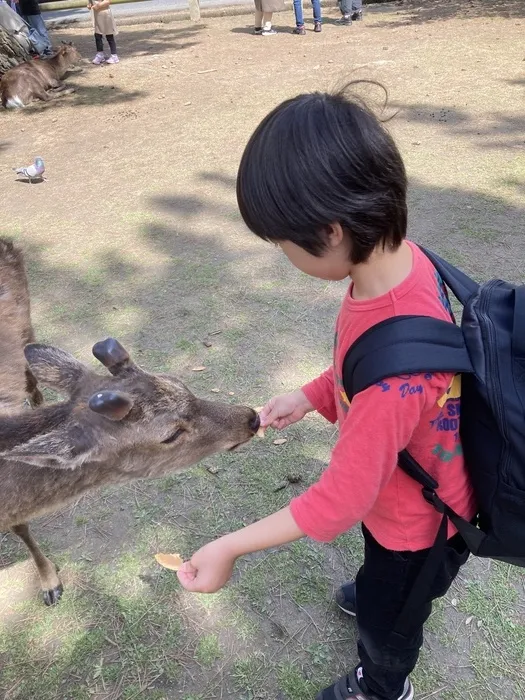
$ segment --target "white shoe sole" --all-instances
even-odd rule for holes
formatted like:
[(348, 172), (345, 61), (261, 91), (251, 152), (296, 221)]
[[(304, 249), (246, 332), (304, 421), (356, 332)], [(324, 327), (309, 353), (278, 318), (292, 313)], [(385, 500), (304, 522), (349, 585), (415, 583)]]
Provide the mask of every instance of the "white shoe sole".
[(409, 680), (407, 680), (408, 686), (401, 697), (400, 696), (399, 700), (414, 700), (415, 695), (414, 690), (414, 688), (412, 684)]
[[(347, 615), (355, 618), (357, 614), (346, 609), (337, 603), (338, 606), (341, 611)], [(409, 700), (413, 700), (410, 698), (406, 699)]]

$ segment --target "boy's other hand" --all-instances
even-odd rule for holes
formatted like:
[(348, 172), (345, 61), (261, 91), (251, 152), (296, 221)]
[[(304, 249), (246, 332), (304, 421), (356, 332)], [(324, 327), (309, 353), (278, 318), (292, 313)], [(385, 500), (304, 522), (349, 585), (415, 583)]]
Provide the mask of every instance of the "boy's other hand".
[(185, 562), (177, 572), (178, 579), (183, 587), (189, 591), (203, 593), (214, 593), (223, 587), (231, 577), (236, 557), (225, 542), (223, 537), (207, 544), (196, 552), (189, 561)]
[(301, 389), (290, 393), (274, 396), (269, 401), (260, 412), (261, 427), (265, 427), (270, 426), (275, 429), (280, 430), (300, 420), (309, 412), (314, 410), (314, 406), (310, 402)]

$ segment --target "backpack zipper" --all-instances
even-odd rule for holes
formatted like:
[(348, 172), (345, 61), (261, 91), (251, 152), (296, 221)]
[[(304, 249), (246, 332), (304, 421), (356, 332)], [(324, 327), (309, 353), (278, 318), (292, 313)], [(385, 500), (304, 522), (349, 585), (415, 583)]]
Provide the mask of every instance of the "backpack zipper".
[[(493, 322), (488, 313), (487, 314), (493, 290), (500, 285), (500, 280), (492, 280), (484, 285), (483, 289), (484, 293), (481, 298), (478, 307), (478, 315), (481, 321), (480, 326), (481, 331), (488, 341), (486, 347), (491, 351), (485, 356), (491, 361), (486, 363), (486, 379), (490, 389), (490, 395), (494, 398), (493, 402), (498, 422), (498, 427), (505, 440), (505, 444), (509, 444), (505, 428), (505, 414), (503, 400), (499, 389), (500, 385), (500, 377), (498, 360), (497, 355), (491, 349), (495, 347), (496, 341), (496, 334)], [(506, 468), (508, 461), (508, 452), (505, 447), (501, 456), (502, 462), (502, 470), (506, 477)]]
[(489, 383), (494, 401), (497, 416), (501, 423), (503, 429), (504, 411), (502, 399), (500, 391), (495, 391), (495, 388), (499, 386), (499, 368), (497, 356), (491, 349), (495, 347), (496, 335), (494, 325), (492, 320), (487, 312), (491, 299), (493, 290), (500, 284), (500, 280), (492, 280), (485, 285), (483, 290), (485, 293), (481, 296), (478, 308), (478, 314), (483, 323), (480, 327), (482, 331), (486, 330), (488, 338), (487, 346), (491, 351), (485, 356), (491, 361), (487, 363), (487, 383)]

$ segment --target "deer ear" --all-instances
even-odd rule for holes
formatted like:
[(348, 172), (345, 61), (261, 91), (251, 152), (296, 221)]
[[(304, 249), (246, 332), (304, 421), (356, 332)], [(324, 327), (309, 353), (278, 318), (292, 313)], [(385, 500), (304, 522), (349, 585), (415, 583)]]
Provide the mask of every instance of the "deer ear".
[(29, 344), (24, 349), (25, 357), (32, 372), (39, 382), (52, 389), (70, 394), (87, 371), (84, 365), (67, 352), (55, 347), (39, 344)]
[(67, 427), (60, 428), (39, 436), (0, 454), (3, 459), (21, 462), (42, 468), (67, 469), (73, 469), (77, 468), (87, 461), (96, 460), (97, 445), (93, 436), (85, 428), (75, 424)]

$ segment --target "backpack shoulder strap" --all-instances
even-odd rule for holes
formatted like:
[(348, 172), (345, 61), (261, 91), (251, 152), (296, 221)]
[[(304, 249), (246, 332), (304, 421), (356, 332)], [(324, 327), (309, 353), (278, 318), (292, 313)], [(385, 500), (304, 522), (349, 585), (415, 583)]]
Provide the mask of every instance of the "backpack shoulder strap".
[(465, 344), (461, 329), (453, 323), (429, 317), (419, 316), (396, 316), (375, 325), (359, 337), (348, 350), (343, 362), (342, 372), (344, 389), (350, 401), (356, 394), (389, 377), (426, 372), (438, 372), (471, 373), (473, 369)]
[(426, 256), (432, 263), (445, 283), (451, 290), (461, 304), (465, 305), (468, 301), (479, 289), (479, 285), (464, 273), (446, 261), (438, 255), (421, 246), (420, 248)]

